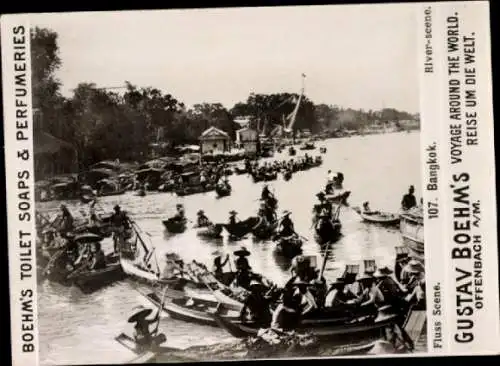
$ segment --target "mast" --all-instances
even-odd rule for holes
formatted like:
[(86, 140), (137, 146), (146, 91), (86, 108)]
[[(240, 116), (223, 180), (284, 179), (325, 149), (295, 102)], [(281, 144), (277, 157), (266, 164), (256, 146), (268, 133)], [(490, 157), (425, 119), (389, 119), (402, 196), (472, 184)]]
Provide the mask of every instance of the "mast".
[(288, 117), (290, 119), (290, 123), (288, 125), (285, 129), (286, 132), (293, 132), (293, 136), (295, 139), (295, 134), (293, 129), (301, 102), (304, 94), (305, 88), (305, 79), (306, 75), (303, 73), (301, 76), (301, 80), (302, 84), (301, 91), (299, 98), (293, 111)]

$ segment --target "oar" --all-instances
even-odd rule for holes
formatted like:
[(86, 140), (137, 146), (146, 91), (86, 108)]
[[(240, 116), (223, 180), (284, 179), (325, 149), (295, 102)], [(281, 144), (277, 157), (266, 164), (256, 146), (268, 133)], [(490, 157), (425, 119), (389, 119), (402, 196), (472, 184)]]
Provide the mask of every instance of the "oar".
[(168, 285), (166, 285), (164, 290), (163, 293), (160, 304), (159, 303), (158, 313), (158, 317), (156, 326), (152, 333), (155, 334), (158, 332), (160, 321), (160, 315), (163, 308), (165, 298), (168, 287)]
[(327, 247), (324, 254), (322, 266), (319, 277), (320, 280), (323, 276), (324, 271), (326, 267), (326, 265), (328, 254), (329, 251), (331, 246), (331, 242), (328, 242), (327, 245)]

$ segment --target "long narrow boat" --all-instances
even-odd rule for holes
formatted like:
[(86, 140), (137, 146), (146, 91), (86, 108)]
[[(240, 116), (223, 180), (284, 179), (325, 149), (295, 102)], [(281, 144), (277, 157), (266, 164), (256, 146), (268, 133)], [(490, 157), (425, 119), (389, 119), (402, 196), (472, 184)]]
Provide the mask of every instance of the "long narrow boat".
[[(326, 316), (319, 318), (310, 318), (303, 319), (297, 330), (297, 331), (310, 333), (319, 338), (325, 338), (344, 337), (348, 335), (369, 335), (379, 331), (383, 328), (396, 322), (399, 316), (395, 313), (393, 314), (380, 311), (374, 318), (369, 316), (362, 316), (358, 318), (334, 316), (330, 318)], [(231, 321), (215, 313), (213, 316), (219, 326), (223, 328), (235, 337), (240, 338), (257, 335), (260, 328), (260, 326), (251, 322), (245, 323), (238, 321)]]
[(227, 184), (223, 186), (221, 185), (217, 185), (215, 188), (216, 193), (218, 197), (223, 197), (228, 196), (231, 194), (232, 188), (229, 184)]
[(376, 211), (363, 211), (358, 208), (355, 209), (364, 221), (371, 223), (383, 225), (394, 225), (400, 223), (400, 216), (392, 213)]
[(94, 270), (86, 270), (74, 272), (68, 275), (67, 279), (73, 282), (73, 283), (84, 291), (93, 291), (120, 280), (124, 278), (125, 274), (122, 269), (119, 256), (113, 253), (106, 257), (107, 264), (105, 268)]
[(171, 218), (161, 221), (167, 230), (171, 233), (182, 233), (186, 230), (186, 226), (187, 220), (175, 220)]
[[(165, 311), (169, 314), (171, 318), (179, 320), (218, 327), (218, 325), (213, 316), (217, 310), (218, 304), (210, 304), (210, 303), (194, 299), (186, 296), (186, 297), (175, 299), (167, 299), (163, 306)], [(234, 321), (238, 320), (240, 313), (239, 311), (225, 308), (219, 315), (228, 319), (229, 320)]]
[(278, 226), (279, 221), (275, 220), (275, 221), (271, 223), (268, 223), (259, 216), (259, 221), (252, 229), (252, 233), (257, 239), (264, 240), (271, 238), (275, 232)]
[[(145, 349), (138, 346), (133, 338), (125, 333), (121, 333), (119, 336), (115, 337), (116, 341), (136, 355), (132, 359), (126, 362), (126, 364), (130, 364), (145, 363), (153, 362), (156, 358), (162, 355), (181, 351), (180, 349), (159, 345), (155, 345), (151, 347)], [(186, 357), (182, 357), (183, 361), (197, 361), (194, 359)], [(165, 340), (164, 336), (158, 339), (158, 343), (162, 344)]]
[(221, 234), (223, 230), (224, 226), (221, 224), (213, 224), (211, 225), (197, 228), (197, 235), (201, 237), (208, 238), (222, 238)]
[(403, 213), (400, 217), (400, 229), (403, 239), (405, 245), (410, 249), (412, 256), (418, 259), (419, 261), (424, 262), (424, 226), (423, 217), (415, 214), (409, 213)]
[(222, 224), (232, 237), (236, 238), (240, 238), (250, 233), (251, 232), (253, 227), (260, 221), (258, 217), (250, 217), (246, 219), (246, 220), (235, 223), (237, 224), (232, 225), (226, 224)]
[(97, 196), (99, 197), (103, 197), (112, 196), (121, 195), (125, 193), (126, 191), (126, 189), (121, 189), (119, 190), (106, 192), (100, 193), (98, 192)]
[(280, 238), (275, 241), (276, 245), (275, 250), (278, 254), (282, 255), (288, 258), (292, 258), (302, 253), (302, 246), (303, 242), (300, 238), (295, 236), (284, 238)]

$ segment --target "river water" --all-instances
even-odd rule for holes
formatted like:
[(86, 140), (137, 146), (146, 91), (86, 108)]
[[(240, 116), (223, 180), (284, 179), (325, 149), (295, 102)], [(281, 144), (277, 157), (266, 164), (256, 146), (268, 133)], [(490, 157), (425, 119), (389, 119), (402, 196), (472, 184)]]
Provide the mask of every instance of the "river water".
[[(372, 209), (398, 212), (402, 195), (407, 191), (409, 185), (415, 185), (417, 198), (421, 197), (420, 186), (420, 132), (410, 132), (350, 137), (317, 142), (317, 149), (306, 153), (314, 156), (319, 155), (319, 146), (325, 146), (328, 152), (322, 155), (324, 162), (322, 166), (295, 174), (287, 183), (280, 177), (269, 185), (279, 201), (279, 210), (290, 210), (298, 233), (309, 239), (303, 246), (304, 254), (319, 254), (319, 247), (314, 241), (311, 227), (312, 209), (317, 200), (315, 196), (324, 187), (328, 170), (344, 172), (344, 187), (352, 192), (348, 201), (351, 206), (361, 206), (362, 202), (369, 201)], [(147, 303), (130, 281), (123, 281), (85, 296), (79, 289), (64, 287), (44, 281), (39, 284), (39, 303), (40, 363), (44, 365), (63, 364), (91, 364), (120, 363), (132, 358), (132, 354), (113, 339), (121, 332), (131, 330), (126, 321), (134, 306)], [(274, 256), (271, 243), (255, 242), (251, 238), (238, 242), (230, 242), (225, 238), (219, 242), (207, 242), (196, 237), (193, 230), (174, 236), (166, 234), (161, 221), (174, 214), (176, 203), (184, 203), (188, 217), (194, 222), (197, 210), (203, 209), (213, 222), (227, 222), (229, 210), (236, 210), (241, 220), (255, 214), (259, 204), (258, 199), (264, 183), (254, 183), (248, 175), (233, 175), (229, 178), (233, 188), (231, 196), (217, 199), (214, 192), (177, 198), (171, 193), (151, 193), (144, 197), (134, 196), (132, 191), (120, 196), (101, 198), (98, 204), (108, 213), (117, 202), (129, 213), (160, 253), (176, 252), (187, 261), (194, 259), (211, 266), (212, 254), (216, 249), (229, 253), (244, 244), (251, 252), (250, 263), (254, 270), (281, 285), (289, 278), (289, 264)], [(343, 236), (333, 247), (325, 272), (326, 279), (331, 280), (342, 273), (346, 264), (362, 264), (363, 259), (375, 259), (378, 266), (387, 265), (392, 268), (395, 254), (394, 246), (403, 245), (399, 229), (385, 228), (364, 223), (351, 208), (345, 207), (340, 212)], [(231, 341), (231, 337), (221, 329), (173, 320), (165, 316), (161, 321), (160, 329), (167, 335), (168, 345), (181, 348)], [(88, 209), (85, 205), (70, 202), (67, 207), (77, 216)], [(49, 211), (58, 209), (60, 202), (37, 203), (37, 209)], [(285, 151), (270, 159), (290, 159)], [(306, 152), (298, 150), (298, 157)]]

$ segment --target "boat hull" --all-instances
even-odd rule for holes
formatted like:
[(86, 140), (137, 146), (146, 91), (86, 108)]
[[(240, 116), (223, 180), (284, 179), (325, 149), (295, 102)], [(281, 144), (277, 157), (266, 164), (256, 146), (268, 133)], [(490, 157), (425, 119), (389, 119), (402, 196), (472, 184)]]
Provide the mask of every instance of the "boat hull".
[(181, 221), (176, 221), (171, 219), (161, 221), (169, 233), (183, 233), (186, 229), (186, 222), (185, 220)]

